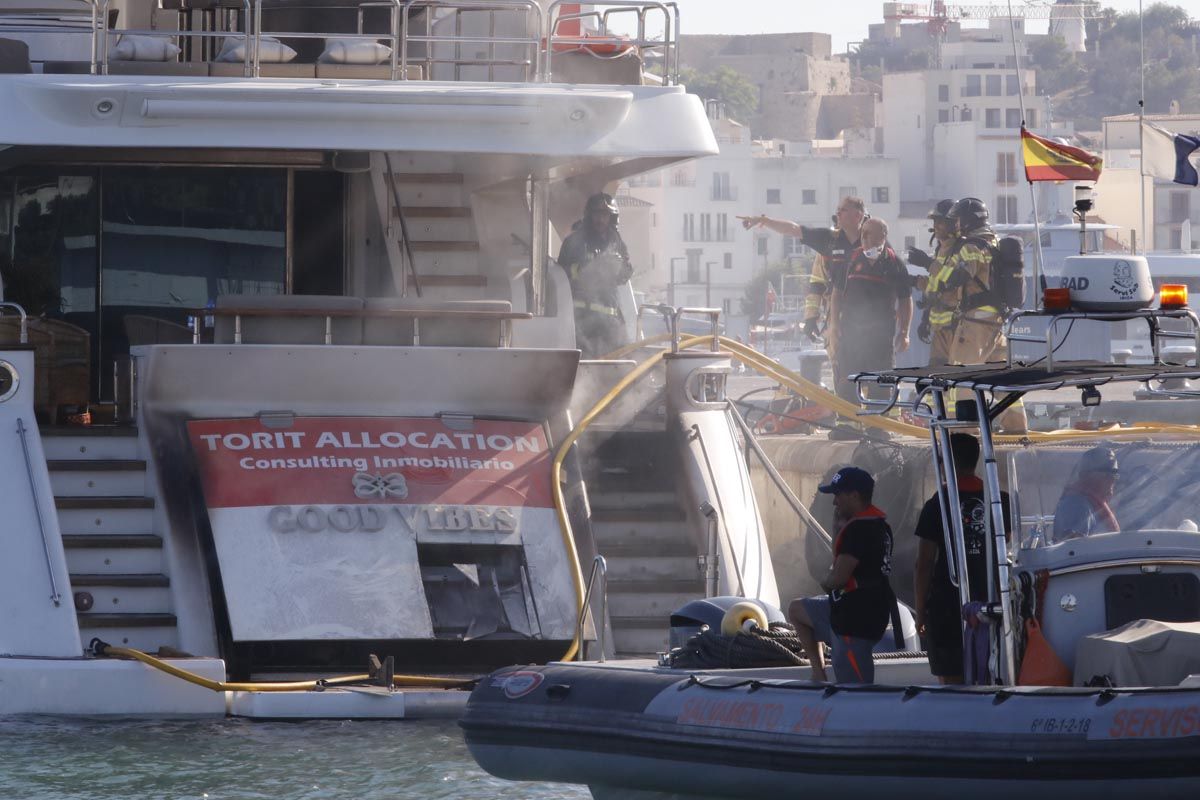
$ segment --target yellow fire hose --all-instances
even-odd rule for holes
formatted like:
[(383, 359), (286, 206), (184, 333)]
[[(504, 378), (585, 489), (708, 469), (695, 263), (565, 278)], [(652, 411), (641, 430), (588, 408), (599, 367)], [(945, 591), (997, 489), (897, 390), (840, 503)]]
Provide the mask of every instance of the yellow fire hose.
[[(181, 668), (136, 649), (111, 646), (101, 642), (94, 647), (98, 655), (137, 660), (149, 666), (188, 682), (216, 692), (234, 691), (249, 692), (288, 692), (311, 691), (321, 688), (373, 683), (375, 679), (366, 674), (334, 677), (303, 681), (277, 682), (236, 682), (216, 681)], [(395, 675), (393, 679), (393, 687), (465, 688), (473, 684), (472, 680), (410, 675)]]

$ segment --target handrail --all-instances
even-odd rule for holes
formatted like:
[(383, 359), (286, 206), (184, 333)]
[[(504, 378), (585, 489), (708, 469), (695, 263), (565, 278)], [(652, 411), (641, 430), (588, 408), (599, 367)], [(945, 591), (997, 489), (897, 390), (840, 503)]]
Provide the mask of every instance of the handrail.
[[(547, 8), (548, 31), (546, 37), (544, 67), (540, 80), (548, 83), (552, 78), (552, 57), (556, 45), (572, 45), (585, 47), (589, 44), (625, 44), (642, 52), (663, 48), (663, 83), (667, 85), (678, 83), (678, 27), (679, 11), (676, 3), (646, 2), (639, 0), (606, 0), (592, 4), (593, 10), (566, 14), (560, 12), (561, 5), (572, 0), (556, 0)], [(637, 17), (637, 33), (635, 38), (627, 39), (609, 35), (609, 17), (618, 13), (634, 13)], [(564, 22), (594, 18), (600, 31), (597, 37), (558, 34), (559, 25)], [(664, 27), (663, 39), (647, 39), (646, 34), (646, 16), (649, 11), (662, 12)], [(672, 20), (677, 24), (673, 29)]]
[(728, 401), (728, 407), (732, 417), (742, 432), (747, 444), (759, 459), (771, 480), (781, 492), (788, 503), (802, 520), (815, 532), (826, 546), (832, 551), (832, 537), (799, 499), (776, 468), (758, 442), (757, 438), (733, 401)]
[(396, 182), (390, 152), (384, 151), (385, 167), (387, 171), (387, 183), (391, 190), (392, 199), (396, 207), (401, 231), (402, 242), (408, 263), (413, 284), (417, 297), (423, 296), (418, 273), (399, 188)]
[[(1008, 341), (1007, 356), (1007, 365), (1010, 369), (1014, 364), (1013, 342), (1045, 344), (1046, 350), (1044, 357), (1047, 372), (1053, 371), (1055, 346), (1053, 342), (1057, 327), (1063, 321), (1085, 320), (1108, 321), (1122, 321), (1144, 319), (1148, 326), (1154, 365), (1162, 365), (1160, 338), (1178, 338), (1191, 340), (1200, 354), (1200, 319), (1194, 311), (1186, 307), (1178, 309), (1147, 309), (1119, 312), (1068, 311), (1055, 313), (1042, 310), (1023, 310), (1011, 315), (1005, 326), (1005, 333)], [(1019, 320), (1033, 317), (1049, 318), (1044, 337), (1015, 332), (1015, 324)], [(1178, 319), (1190, 322), (1191, 332), (1161, 330), (1159, 326), (1160, 319)]]
[[(248, 77), (257, 76), (257, 71), (252, 70), (251, 59), (252, 48), (257, 53), (257, 34), (252, 41), (250, 35), (251, 5), (250, 0), (242, 0), (244, 18), (247, 22), (245, 29), (240, 34), (232, 31), (199, 31), (144, 29), (118, 29), (112, 32), (119, 38), (123, 36), (139, 36), (183, 39), (188, 38), (212, 39), (243, 38), (243, 64), (244, 76)], [(105, 22), (100, 27), (99, 41), (93, 36), (93, 74), (109, 75), (109, 50), (108, 41), (110, 33)], [(109, 4), (112, 0), (99, 0), (100, 20), (107, 20)]]
[[(449, 61), (433, 58), (429, 45), (446, 44), (460, 45), (464, 43), (488, 44), (490, 53), (494, 56), (496, 45), (521, 45), (532, 49), (532, 62), (497, 62), (492, 58), (487, 62), (490, 68), (499, 63), (503, 65), (533, 67), (532, 74), (535, 78), (541, 72), (541, 36), (546, 22), (541, 6), (533, 0), (405, 0), (401, 14), (400, 31), (400, 56), (401, 80), (407, 80), (408, 53), (410, 42), (427, 44), (427, 51), (425, 61), (431, 72), (434, 63), (459, 63), (454, 59)], [(464, 12), (490, 12), (493, 30), (496, 12), (526, 11), (526, 31), (529, 31), (528, 19), (531, 11), (535, 20), (537, 33), (532, 37), (462, 36), (459, 16)], [(432, 13), (436, 9), (453, 9), (455, 18), (456, 32), (452, 35), (434, 35)], [(426, 16), (426, 32), (424, 36), (410, 34), (409, 26), (410, 12), (415, 6), (430, 9)]]
[(700, 503), (699, 510), (705, 518), (708, 526), (706, 551), (702, 558), (705, 577), (705, 598), (715, 597), (719, 591), (719, 570), (720, 556), (719, 539), (720, 521), (718, 511), (707, 501)]
[(577, 622), (576, 639), (582, 643), (585, 619), (590, 606), (593, 588), (598, 574), (601, 579), (601, 588), (599, 596), (599, 610), (595, 624), (598, 643), (600, 647), (599, 663), (604, 663), (606, 659), (606, 639), (605, 632), (607, 612), (607, 562), (603, 555), (595, 555)]
[(28, 344), (28, 315), (24, 308), (20, 305), (14, 302), (10, 302), (0, 301), (0, 309), (7, 308), (11, 308), (16, 310), (20, 318), (19, 329), (19, 344)]
[(20, 439), (30, 485), (31, 496), (42, 541), (45, 563), (47, 568), (51, 592), (50, 598), (55, 606), (60, 606), (62, 597), (57, 587), (45, 525), (35, 479), (32, 460), (29, 450), (27, 439), (27, 431), (22, 418), (18, 417), (16, 429)]
[(678, 353), (680, 348), (679, 319), (686, 314), (705, 316), (709, 317), (711, 325), (711, 352), (720, 352), (719, 329), (719, 323), (720, 309), (699, 307), (681, 307), (672, 309), (666, 306), (670, 311), (670, 330), (672, 347), (670, 352)]

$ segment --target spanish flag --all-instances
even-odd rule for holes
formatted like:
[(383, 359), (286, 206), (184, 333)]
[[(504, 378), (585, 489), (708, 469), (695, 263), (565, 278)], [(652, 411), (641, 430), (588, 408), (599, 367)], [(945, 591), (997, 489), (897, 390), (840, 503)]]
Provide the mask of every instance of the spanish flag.
[(1021, 132), (1023, 156), (1027, 181), (1062, 181), (1066, 180), (1087, 181), (1095, 181), (1099, 178), (1103, 163), (1102, 158), (1079, 148), (1061, 144), (1033, 134), (1022, 126)]

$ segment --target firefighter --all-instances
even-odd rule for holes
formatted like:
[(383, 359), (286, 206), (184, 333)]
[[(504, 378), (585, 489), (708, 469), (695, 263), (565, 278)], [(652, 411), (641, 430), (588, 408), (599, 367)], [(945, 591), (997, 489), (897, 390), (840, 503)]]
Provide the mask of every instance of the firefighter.
[(908, 263), (928, 270), (929, 274), (923, 287), (924, 292), (920, 305), (923, 310), (922, 319), (918, 327), (918, 337), (930, 346), (929, 365), (934, 366), (946, 365), (950, 360), (950, 349), (955, 335), (956, 317), (961, 301), (962, 289), (950, 289), (946, 286), (954, 270), (951, 256), (956, 237), (955, 225), (948, 216), (956, 201), (946, 198), (938, 202), (928, 216), (932, 224), (930, 244), (934, 246), (933, 256), (918, 248), (909, 248)]
[(595, 358), (612, 352), (627, 342), (624, 319), (619, 307), (617, 296), (618, 288), (629, 281), (633, 273), (627, 248), (618, 231), (618, 208), (612, 196), (605, 193), (597, 193), (588, 198), (583, 219), (575, 223), (571, 234), (563, 241), (557, 262), (567, 273), (572, 290), (577, 342), (585, 357)]

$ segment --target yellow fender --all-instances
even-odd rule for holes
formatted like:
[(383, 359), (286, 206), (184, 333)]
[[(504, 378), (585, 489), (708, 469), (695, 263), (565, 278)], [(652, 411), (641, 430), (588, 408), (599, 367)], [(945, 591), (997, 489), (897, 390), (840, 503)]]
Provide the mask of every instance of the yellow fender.
[(728, 636), (734, 636), (741, 632), (749, 632), (755, 627), (765, 630), (769, 628), (767, 618), (762, 609), (755, 603), (743, 601), (735, 604), (728, 609), (722, 618), (721, 627), (721, 634)]

